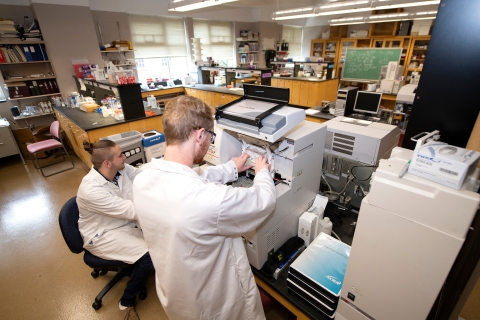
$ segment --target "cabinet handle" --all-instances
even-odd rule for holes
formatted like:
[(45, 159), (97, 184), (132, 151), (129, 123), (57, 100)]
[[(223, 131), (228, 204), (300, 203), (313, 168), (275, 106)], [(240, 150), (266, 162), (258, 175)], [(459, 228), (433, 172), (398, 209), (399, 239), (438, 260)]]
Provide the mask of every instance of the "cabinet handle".
[(4, 145), (4, 143), (0, 143), (0, 145)]

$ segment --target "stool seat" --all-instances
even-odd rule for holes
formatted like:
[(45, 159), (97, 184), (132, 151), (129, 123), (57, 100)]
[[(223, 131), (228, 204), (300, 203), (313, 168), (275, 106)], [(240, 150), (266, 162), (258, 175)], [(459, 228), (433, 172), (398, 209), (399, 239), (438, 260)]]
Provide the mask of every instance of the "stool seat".
[(45, 140), (31, 144), (27, 144), (27, 148), (30, 153), (35, 153), (52, 149), (53, 148), (62, 147), (62, 144), (58, 141), (54, 139), (47, 139), (49, 140)]

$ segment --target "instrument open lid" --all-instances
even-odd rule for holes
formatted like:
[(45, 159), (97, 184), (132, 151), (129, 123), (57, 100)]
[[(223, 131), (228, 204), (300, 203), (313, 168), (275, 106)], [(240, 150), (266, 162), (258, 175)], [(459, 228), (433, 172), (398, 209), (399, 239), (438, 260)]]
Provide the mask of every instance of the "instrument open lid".
[(289, 89), (255, 85), (244, 84), (244, 96), (230, 103), (216, 109), (215, 118), (219, 126), (241, 133), (270, 142), (274, 142), (305, 119), (305, 113), (303, 109), (284, 106), (289, 102)]

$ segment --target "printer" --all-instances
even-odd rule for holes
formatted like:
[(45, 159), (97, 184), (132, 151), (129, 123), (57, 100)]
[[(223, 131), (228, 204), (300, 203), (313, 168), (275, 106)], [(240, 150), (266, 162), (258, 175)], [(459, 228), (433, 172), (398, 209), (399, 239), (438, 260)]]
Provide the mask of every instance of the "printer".
[[(250, 264), (259, 270), (267, 260), (269, 252), (274, 252), (290, 238), (297, 235), (299, 218), (312, 204), (319, 189), (326, 131), (326, 125), (305, 121), (305, 113), (303, 109), (286, 106), (289, 100), (289, 89), (244, 84), (244, 97), (216, 109), (215, 124), (216, 139), (205, 157), (205, 161), (213, 165), (223, 164), (244, 152), (248, 154), (250, 163), (254, 164), (257, 157), (261, 155), (266, 156), (270, 164), (270, 173), (276, 185), (276, 208), (257, 228), (242, 235), (245, 242), (247, 254)], [(254, 174), (254, 170), (249, 170), (238, 180), (245, 179), (242, 186), (248, 186), (248, 181)]]

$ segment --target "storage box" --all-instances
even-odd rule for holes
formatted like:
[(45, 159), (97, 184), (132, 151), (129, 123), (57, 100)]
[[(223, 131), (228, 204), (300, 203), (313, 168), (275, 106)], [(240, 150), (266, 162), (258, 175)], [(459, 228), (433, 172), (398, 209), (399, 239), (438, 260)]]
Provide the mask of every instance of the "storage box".
[(430, 141), (415, 149), (408, 170), (409, 173), (440, 184), (459, 190), (461, 187), (466, 176), (470, 175), (476, 167), (480, 157), (480, 152), (465, 149), (449, 145), (445, 143), (436, 141)]
[(164, 157), (166, 146), (165, 136), (161, 133), (155, 130), (147, 132), (142, 135), (142, 143), (144, 147), (145, 157), (146, 161), (149, 162), (154, 158), (158, 159)]
[[(17, 143), (24, 157), (30, 157), (30, 153), (28, 152), (27, 145), (33, 143), (49, 139), (43, 135), (34, 135), (29, 128), (21, 128), (19, 129), (12, 129), (12, 132)], [(42, 158), (46, 157), (46, 153), (42, 152), (37, 153), (37, 158)], [(45, 127), (50, 127), (48, 126), (37, 126), (37, 133), (41, 129)]]

